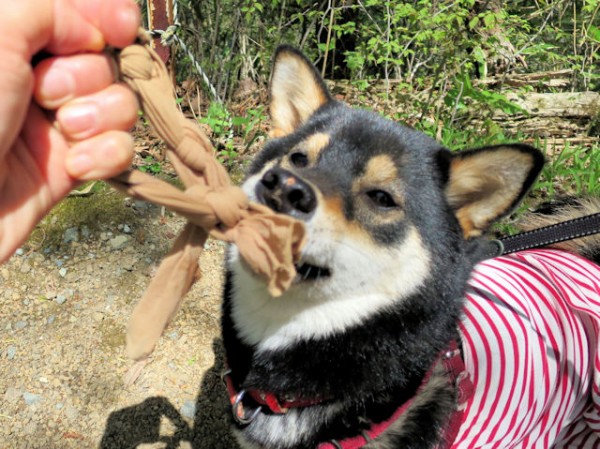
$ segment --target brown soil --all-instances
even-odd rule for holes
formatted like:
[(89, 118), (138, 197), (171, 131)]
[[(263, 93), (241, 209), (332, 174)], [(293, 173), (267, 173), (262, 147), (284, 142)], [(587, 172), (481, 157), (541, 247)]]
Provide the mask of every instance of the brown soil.
[(124, 353), (124, 332), (133, 307), (142, 294), (156, 268), (183, 224), (181, 219), (161, 212), (159, 208), (126, 200), (109, 190), (105, 189), (89, 196), (66, 199), (63, 208), (50, 217), (8, 263), (0, 267), (0, 430), (0, 449), (27, 448), (53, 449), (76, 448), (127, 449), (132, 448), (236, 448), (228, 430), (227, 397), (220, 378), (223, 362), (219, 330), (223, 243), (209, 240), (200, 262), (203, 276), (186, 298), (182, 307), (160, 341), (152, 357), (139, 373)]

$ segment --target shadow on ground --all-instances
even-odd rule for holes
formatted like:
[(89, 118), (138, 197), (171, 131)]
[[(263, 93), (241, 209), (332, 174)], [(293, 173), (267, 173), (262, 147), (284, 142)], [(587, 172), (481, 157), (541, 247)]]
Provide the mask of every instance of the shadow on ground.
[[(99, 449), (133, 449), (143, 444), (160, 443), (160, 448), (171, 449), (189, 448), (194, 449), (233, 449), (237, 447), (229, 431), (228, 401), (225, 389), (220, 377), (224, 369), (224, 354), (221, 340), (216, 338), (213, 342), (213, 350), (215, 354), (215, 364), (205, 373), (196, 402), (196, 410), (193, 424), (190, 426), (180, 413), (166, 397), (151, 397), (136, 405), (118, 410), (109, 415)], [(170, 431), (161, 433), (166, 419), (169, 423)], [(181, 446), (184, 441), (188, 445)]]

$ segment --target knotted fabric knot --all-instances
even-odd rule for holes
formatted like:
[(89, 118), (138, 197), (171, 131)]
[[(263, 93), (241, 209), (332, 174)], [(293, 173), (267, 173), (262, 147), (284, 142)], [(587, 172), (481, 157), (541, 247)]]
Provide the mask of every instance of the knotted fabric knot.
[(247, 197), (240, 188), (233, 186), (228, 186), (216, 189), (203, 185), (198, 184), (186, 189), (185, 194), (191, 197), (193, 201), (203, 201), (208, 205), (212, 212), (214, 217), (214, 223), (210, 228), (218, 227), (219, 231), (235, 227), (242, 218), (242, 211), (248, 208), (249, 201)]

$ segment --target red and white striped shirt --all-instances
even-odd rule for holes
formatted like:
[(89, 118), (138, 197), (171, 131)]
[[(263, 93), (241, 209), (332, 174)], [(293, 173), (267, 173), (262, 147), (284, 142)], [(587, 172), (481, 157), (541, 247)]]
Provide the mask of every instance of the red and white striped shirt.
[(564, 252), (546, 249), (525, 251), (485, 261), (477, 265), (468, 286), (464, 316), (460, 326), (466, 367), (475, 386), (474, 394), (465, 406), (464, 420), (452, 449), (501, 448), (579, 449), (600, 448), (600, 354), (598, 350), (600, 339), (600, 267), (581, 257)]

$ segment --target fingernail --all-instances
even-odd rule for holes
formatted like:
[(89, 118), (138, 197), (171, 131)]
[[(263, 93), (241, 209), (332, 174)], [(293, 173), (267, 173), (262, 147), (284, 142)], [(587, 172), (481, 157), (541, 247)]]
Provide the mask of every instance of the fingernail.
[(39, 95), (48, 106), (50, 106), (55, 103), (57, 104), (61, 104), (65, 101), (70, 99), (74, 96), (75, 86), (75, 81), (71, 73), (67, 70), (51, 69), (45, 75), (39, 88)]
[(92, 103), (86, 103), (85, 102), (66, 106), (58, 110), (57, 117), (61, 130), (73, 138), (77, 138), (86, 137), (96, 130), (98, 121), (98, 109), (96, 105)]
[(69, 175), (75, 178), (79, 178), (91, 171), (95, 164), (89, 154), (83, 153), (75, 153), (67, 157), (66, 164), (66, 168)]

